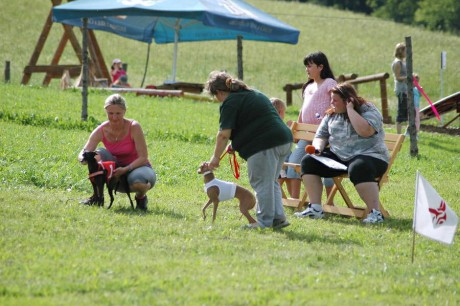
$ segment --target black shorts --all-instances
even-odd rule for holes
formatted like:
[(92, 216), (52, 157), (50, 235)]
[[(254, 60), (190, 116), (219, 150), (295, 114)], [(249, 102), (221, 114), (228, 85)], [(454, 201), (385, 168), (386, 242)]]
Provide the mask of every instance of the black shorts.
[(348, 172), (351, 182), (355, 185), (366, 182), (376, 182), (375, 178), (380, 177), (384, 174), (388, 167), (388, 163), (380, 159), (363, 155), (359, 155), (346, 162), (339, 159), (334, 153), (325, 151), (322, 155), (328, 157), (348, 166), (348, 171), (332, 169), (307, 154), (301, 161), (301, 175), (308, 174), (317, 175), (321, 177), (334, 177)]
[(396, 122), (398, 122), (399, 123), (408, 121), (408, 103), (407, 94), (405, 93), (400, 93), (397, 95), (398, 99), (398, 105)]

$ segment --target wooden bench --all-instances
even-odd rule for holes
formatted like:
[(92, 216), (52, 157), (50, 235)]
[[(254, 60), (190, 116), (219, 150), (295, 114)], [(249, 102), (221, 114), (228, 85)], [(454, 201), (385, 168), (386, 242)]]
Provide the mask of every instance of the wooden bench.
[[(342, 183), (344, 179), (348, 178), (348, 174), (344, 174), (333, 178), (335, 184), (332, 189), (323, 207), (324, 212), (360, 218), (364, 218), (368, 213), (367, 207), (360, 207), (352, 203), (352, 202), (347, 192)], [(385, 143), (390, 154), (389, 164), (386, 172), (380, 178), (376, 178), (380, 190), (384, 184), (389, 181), (389, 173), (396, 158), (402, 146), (405, 136), (400, 134), (385, 133)], [(311, 134), (315, 125), (298, 123), (294, 123), (291, 127), (295, 140), (304, 139), (308, 141), (312, 141)], [(285, 206), (294, 207), (300, 210), (307, 202), (308, 195), (304, 189), (301, 199), (296, 199), (288, 198), (284, 195), (283, 199), (283, 203)], [(334, 206), (334, 200), (338, 190), (346, 205), (346, 207)], [(293, 167), (300, 174), (300, 164), (285, 163), (285, 166)], [(381, 203), (380, 210), (385, 217), (390, 216)]]
[[(304, 140), (312, 142), (315, 136), (318, 125), (293, 122), (290, 127), (293, 137), (295, 144), (300, 140)], [(283, 187), (285, 180), (281, 178), (282, 200), (284, 206), (295, 208), (297, 210), (301, 210), (306, 203), (307, 197), (307, 192), (300, 193), (303, 195), (299, 199), (287, 197)], [(285, 162), (283, 168), (291, 167), (295, 169), (296, 172), (300, 173), (300, 164), (291, 163)]]

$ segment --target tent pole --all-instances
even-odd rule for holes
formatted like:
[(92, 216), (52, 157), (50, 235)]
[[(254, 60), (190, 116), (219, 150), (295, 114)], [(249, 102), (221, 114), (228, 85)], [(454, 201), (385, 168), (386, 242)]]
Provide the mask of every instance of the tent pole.
[(180, 23), (180, 19), (177, 19), (176, 22), (175, 30), (174, 47), (173, 57), (172, 80), (173, 84), (176, 80), (176, 71), (177, 55), (178, 43), (179, 37)]
[(88, 114), (87, 110), (88, 106), (88, 53), (88, 18), (83, 18), (82, 35), (82, 61), (83, 59), (82, 68), (82, 112), (81, 117), (82, 121), (87, 121)]
[(243, 56), (242, 52), (243, 48), (242, 41), (243, 37), (240, 35), (238, 35), (237, 38), (237, 53), (238, 71), (238, 79), (243, 80)]
[(150, 52), (151, 43), (148, 44), (147, 55), (146, 62), (145, 66), (144, 73), (141, 85), (140, 87), (142, 88), (143, 87), (146, 76), (147, 71), (148, 67)]

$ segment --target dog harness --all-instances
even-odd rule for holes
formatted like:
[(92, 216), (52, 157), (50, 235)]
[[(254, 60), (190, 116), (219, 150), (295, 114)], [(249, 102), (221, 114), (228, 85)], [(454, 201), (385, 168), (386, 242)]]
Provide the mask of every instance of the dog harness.
[(204, 189), (206, 193), (208, 189), (213, 186), (217, 186), (219, 189), (219, 195), (218, 197), (219, 201), (224, 201), (232, 199), (235, 197), (236, 189), (237, 185), (235, 183), (223, 181), (216, 178), (205, 184), (205, 185)]
[(114, 169), (115, 171), (116, 166), (115, 162), (111, 161), (101, 161), (97, 164), (99, 164), (99, 171), (92, 173), (89, 174), (89, 178), (91, 181), (94, 177), (105, 173), (107, 182), (109, 182), (113, 175)]

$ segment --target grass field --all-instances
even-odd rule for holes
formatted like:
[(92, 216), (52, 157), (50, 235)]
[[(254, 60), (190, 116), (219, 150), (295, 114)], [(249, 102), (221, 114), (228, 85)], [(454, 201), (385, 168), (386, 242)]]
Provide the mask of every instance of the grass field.
[[(301, 220), (293, 218), (291, 210), (285, 210), (292, 226), (280, 231), (243, 231), (236, 201), (220, 204), (216, 225), (200, 219), (200, 208), (207, 199), (202, 190), (202, 177), (195, 173), (199, 163), (208, 159), (212, 151), (218, 116), (218, 104), (186, 100), (137, 97), (128, 94), (128, 117), (136, 118), (143, 125), (148, 142), (149, 156), (158, 175), (157, 185), (150, 193), (150, 211), (145, 214), (131, 211), (127, 197), (119, 194), (111, 210), (80, 206), (77, 201), (90, 194), (90, 185), (86, 177), (86, 169), (78, 164), (75, 157), (88, 136), (88, 129), (105, 118), (101, 106), (106, 93), (92, 92), (93, 102), (88, 110), (94, 116), (87, 126), (79, 126), (79, 92), (1, 84), (0, 89), (7, 98), (0, 106), (1, 121), (0, 166), (2, 181), (0, 188), (0, 213), (2, 220), (0, 227), (0, 305), (127, 305), (168, 305), (172, 303), (186, 305), (453, 305), (459, 304), (458, 243), (448, 246), (416, 236), (415, 262), (411, 264), (412, 218), (416, 169), (420, 170), (456, 212), (460, 209), (458, 201), (459, 137), (425, 133), (420, 134), (418, 158), (409, 157), (409, 142), (405, 142), (391, 173), (391, 180), (382, 190), (381, 199), (392, 216), (384, 224), (370, 227), (361, 225), (359, 220), (330, 216), (323, 220)], [(220, 179), (233, 180), (229, 164), (223, 163), (217, 174)], [(240, 160), (242, 176), (239, 183), (249, 188), (244, 162)]]
[[(83, 206), (77, 203), (91, 193), (86, 169), (75, 160), (91, 130), (106, 118), (102, 106), (107, 92), (89, 91), (88, 122), (81, 122), (81, 93), (77, 90), (59, 91), (55, 82), (48, 88), (39, 87), (43, 76), (36, 75), (29, 86), (18, 85), (49, 8), (49, 1), (2, 2), (0, 60), (12, 60), (12, 84), (0, 84), (0, 218), (0, 305), (376, 305), (460, 305), (459, 243), (447, 246), (416, 235), (415, 261), (411, 263), (412, 225), (416, 170), (420, 171), (458, 215), (460, 211), (459, 197), (460, 137), (422, 132), (418, 140), (419, 155), (411, 158), (407, 139), (393, 166), (389, 183), (382, 189), (381, 200), (392, 216), (379, 226), (364, 226), (357, 219), (329, 216), (322, 220), (301, 220), (293, 218), (293, 210), (285, 209), (291, 225), (283, 230), (243, 231), (236, 200), (220, 204), (215, 225), (200, 219), (200, 207), (208, 200), (203, 191), (202, 177), (196, 173), (199, 164), (212, 154), (218, 123), (218, 104), (178, 98), (154, 98), (127, 94), (128, 118), (134, 118), (141, 123), (146, 136), (150, 159), (158, 176), (157, 184), (149, 194), (149, 212), (132, 212), (126, 195), (117, 195), (112, 210)], [(411, 28), (350, 13), (292, 2), (253, 0), (249, 2), (302, 29), (301, 40), (297, 46), (244, 42), (245, 80), (273, 96), (284, 96), (281, 88), (286, 82), (302, 82), (305, 74), (300, 60), (308, 52), (321, 49), (328, 53), (336, 73), (353, 72), (364, 75), (388, 71), (394, 44), (411, 34), (416, 48), (422, 83), (431, 96), (439, 95), (438, 54), (447, 49), (449, 65), (445, 77), (445, 93), (458, 92), (459, 64), (450, 59), (459, 58), (459, 37)], [(236, 47), (234, 42), (180, 44), (179, 77), (186, 81), (204, 81), (210, 70), (224, 68), (235, 72)], [(106, 58), (120, 57), (129, 63), (130, 77), (134, 83), (141, 83), (145, 45), (98, 33)], [(159, 83), (168, 77), (171, 46), (153, 45), (149, 82)], [(225, 161), (215, 174), (221, 179), (234, 181), (229, 165)], [(362, 85), (359, 93), (372, 98), (378, 95), (378, 85)], [(239, 158), (242, 175), (238, 183), (249, 188), (245, 162)], [(40, 61), (49, 62), (55, 50), (47, 47)], [(299, 105), (288, 108), (287, 119), (296, 119)], [(62, 61), (72, 62), (74, 55), (67, 52)], [(49, 42), (57, 43), (60, 35), (53, 35)], [(394, 133), (394, 126), (388, 124), (385, 131)], [(392, 93), (390, 78), (387, 90)]]

